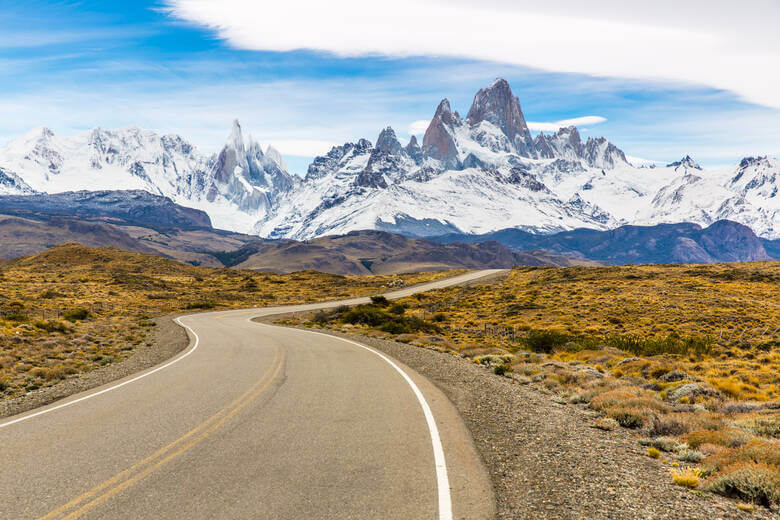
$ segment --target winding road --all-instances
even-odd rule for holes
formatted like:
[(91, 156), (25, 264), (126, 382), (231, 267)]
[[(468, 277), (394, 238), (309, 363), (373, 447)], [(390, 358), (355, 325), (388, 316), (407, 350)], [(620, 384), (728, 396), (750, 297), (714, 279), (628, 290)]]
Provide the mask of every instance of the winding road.
[[(306, 305), (201, 313), (176, 319), (190, 333), (190, 347), (172, 359), (149, 370), (29, 412), (0, 421), (0, 517), (10, 519), (126, 519), (133, 518), (164, 519), (488, 519), (495, 515), (490, 481), (467, 430), (453, 405), (434, 385), (408, 367), (371, 348), (330, 335), (254, 322), (255, 317), (363, 303), (369, 298)], [(482, 278), (499, 272), (489, 269), (386, 294), (391, 299)]]

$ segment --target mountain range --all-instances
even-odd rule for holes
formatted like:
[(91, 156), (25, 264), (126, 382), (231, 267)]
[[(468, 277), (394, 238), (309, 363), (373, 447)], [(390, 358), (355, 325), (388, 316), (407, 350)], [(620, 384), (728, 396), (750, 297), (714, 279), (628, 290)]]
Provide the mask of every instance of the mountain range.
[(355, 231), (343, 236), (326, 236), (303, 242), (286, 239), (272, 240), (212, 228), (209, 218), (204, 211), (179, 206), (167, 198), (141, 190), (127, 191), (66, 192), (58, 194), (10, 195), (0, 196), (0, 258), (13, 258), (33, 254), (64, 243), (74, 242), (93, 247), (111, 246), (125, 250), (159, 255), (196, 265), (284, 272), (310, 269), (339, 274), (388, 274), (411, 271), (470, 268), (508, 268), (519, 264), (564, 266), (599, 263), (541, 251), (517, 252), (495, 241), (447, 244), (375, 231)]
[(603, 137), (584, 139), (576, 127), (560, 128), (556, 133), (531, 135), (519, 102), (506, 81), (499, 79), (478, 92), (464, 118), (445, 99), (440, 102), (420, 143), (415, 136), (403, 144), (390, 126), (381, 131), (375, 143), (363, 139), (341, 145), (314, 159), (303, 178), (291, 174), (279, 152), (246, 136), (236, 120), (225, 145), (217, 154), (205, 155), (179, 135), (162, 135), (132, 127), (112, 130), (97, 128), (74, 137), (60, 137), (47, 128), (38, 128), (0, 148), (0, 194), (26, 196), (74, 191), (139, 190), (168, 198), (175, 204), (204, 211), (216, 228), (273, 239), (305, 240), (369, 228), (421, 238), (443, 235), (479, 235), (509, 228), (542, 235), (584, 229), (603, 231), (626, 225), (651, 226), (664, 223), (690, 223), (706, 227), (724, 219), (743, 224), (765, 239), (780, 239), (780, 163), (771, 157), (748, 157), (733, 166), (704, 171), (690, 156), (662, 167), (636, 167), (623, 151)]

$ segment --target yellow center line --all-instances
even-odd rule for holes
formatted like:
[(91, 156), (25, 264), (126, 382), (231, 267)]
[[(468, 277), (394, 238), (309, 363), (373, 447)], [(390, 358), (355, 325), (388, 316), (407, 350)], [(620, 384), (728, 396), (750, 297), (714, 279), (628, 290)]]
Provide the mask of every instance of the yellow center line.
[[(76, 518), (88, 510), (96, 506), (147, 476), (151, 473), (187, 451), (202, 441), (265, 391), (275, 379), (284, 364), (284, 353), (279, 357), (280, 349), (275, 352), (273, 362), (257, 383), (227, 406), (199, 425), (182, 436), (141, 461), (42, 517), (38, 520), (49, 520), (55, 518), (99, 493), (107, 491), (63, 518), (67, 519)], [(163, 458), (133, 477), (129, 477), (132, 473), (162, 456)], [(178, 446), (192, 437), (196, 437), (176, 450)], [(273, 369), (273, 375), (267, 377)]]

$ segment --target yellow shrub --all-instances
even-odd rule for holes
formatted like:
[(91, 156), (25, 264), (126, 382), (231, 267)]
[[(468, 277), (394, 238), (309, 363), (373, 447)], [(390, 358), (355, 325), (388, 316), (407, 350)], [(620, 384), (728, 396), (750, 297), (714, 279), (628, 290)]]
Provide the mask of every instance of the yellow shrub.
[(689, 488), (694, 489), (698, 487), (700, 481), (701, 473), (698, 469), (690, 468), (686, 468), (681, 470), (670, 470), (674, 483)]
[(655, 459), (659, 458), (661, 453), (658, 449), (654, 447), (650, 447), (647, 452), (648, 456)]

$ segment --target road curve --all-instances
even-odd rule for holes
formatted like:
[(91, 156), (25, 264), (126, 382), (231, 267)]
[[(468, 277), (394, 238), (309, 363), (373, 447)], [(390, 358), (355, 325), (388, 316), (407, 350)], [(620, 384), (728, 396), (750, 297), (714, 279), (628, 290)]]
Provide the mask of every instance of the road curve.
[[(332, 336), (252, 322), (255, 317), (367, 302), (368, 297), (349, 300), (283, 307), (211, 312), (184, 316), (177, 320), (191, 333), (191, 346), (172, 360), (141, 373), (0, 422), (0, 517), (13, 519), (138, 518), (173, 519), (255, 518), (282, 519), (345, 519), (390, 518), (409, 519), (492, 518), (494, 511), (490, 482), (469, 435), (451, 402), (432, 384), (407, 367), (370, 348)], [(498, 270), (476, 272), (386, 294), (389, 299), (494, 275)]]

